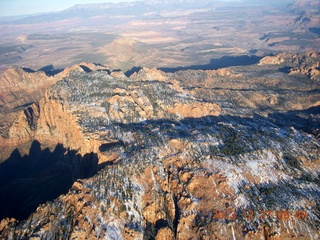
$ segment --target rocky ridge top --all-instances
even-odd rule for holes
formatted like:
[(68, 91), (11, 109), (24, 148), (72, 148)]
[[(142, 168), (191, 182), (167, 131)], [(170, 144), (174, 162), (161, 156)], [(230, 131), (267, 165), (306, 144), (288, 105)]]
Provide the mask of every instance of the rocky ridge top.
[[(307, 75), (299, 74), (289, 74), (290, 70), (306, 64), (310, 65), (319, 60), (312, 54), (305, 54), (297, 59), (281, 55), (274, 57), (282, 60), (264, 59), (263, 64), (212, 71), (187, 70), (170, 73), (144, 68), (130, 76), (105, 68), (87, 71), (76, 68), (48, 89), (41, 100), (27, 106), (18, 116), (5, 135), (0, 138), (4, 163), (11, 162), (14, 156), (9, 150), (18, 150), (21, 155), (31, 156), (35, 141), (39, 142), (39, 152), (46, 148), (58, 155), (54, 147), (61, 143), (64, 148), (57, 164), (62, 169), (69, 169), (73, 183), (69, 191), (52, 201), (41, 205), (26, 219), (19, 222), (8, 217), (19, 217), (8, 214), (0, 225), (1, 236), (38, 236), (42, 238), (91, 238), (141, 239), (232, 238), (243, 239), (284, 238), (295, 239), (300, 238), (319, 239), (320, 208), (317, 200), (319, 196), (319, 153), (320, 143), (315, 134), (319, 125), (319, 95), (317, 82)], [(93, 171), (88, 175), (82, 172), (89, 167)], [(52, 184), (45, 181), (40, 174), (43, 184)], [(2, 190), (10, 185), (1, 185)], [(0, 170), (6, 169), (2, 163)], [(7, 199), (2, 195), (0, 200)]]

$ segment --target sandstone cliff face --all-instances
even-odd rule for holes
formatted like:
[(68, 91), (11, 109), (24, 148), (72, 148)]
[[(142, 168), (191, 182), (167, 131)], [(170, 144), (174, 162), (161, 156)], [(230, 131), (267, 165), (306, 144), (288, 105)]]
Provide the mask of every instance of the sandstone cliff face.
[(220, 112), (220, 108), (215, 104), (209, 103), (205, 103), (187, 104), (175, 103), (172, 108), (169, 108), (168, 111), (173, 114), (177, 114), (183, 118), (200, 118), (206, 116), (218, 116)]
[(16, 107), (21, 106), (27, 103), (31, 103), (40, 99), (46, 88), (57, 81), (52, 78), (46, 76), (44, 72), (26, 72), (21, 68), (17, 67), (13, 67), (4, 72), (1, 78), (1, 83), (0, 92), (2, 103), (3, 103), (1, 107), (8, 111)]
[[(310, 133), (318, 127), (318, 84), (306, 77), (301, 79), (287, 73), (278, 71), (279, 66), (269, 65), (242, 67), (213, 71), (181, 71), (174, 73), (166, 73), (153, 69), (143, 69), (129, 77), (120, 72), (96, 71), (71, 71), (69, 75), (48, 89), (42, 99), (24, 109), (9, 129), (7, 138), (1, 138), (0, 146), (7, 151), (7, 157), (15, 147), (22, 153), (30, 149), (29, 142), (35, 140), (45, 147), (54, 146), (59, 143), (69, 150), (63, 153), (68, 157), (68, 151), (73, 151), (82, 156), (93, 152), (97, 157), (100, 171), (93, 176), (74, 182), (70, 190), (56, 199), (41, 205), (27, 220), (19, 222), (9, 218), (3, 219), (0, 225), (0, 234), (5, 237), (14, 236), (18, 238), (37, 236), (44, 239), (74, 238), (83, 239), (270, 239), (291, 238), (319, 239), (319, 217), (319, 140)], [(76, 158), (68, 167), (76, 164)]]
[[(58, 78), (53, 77), (49, 77), (43, 72), (39, 72), (27, 71), (18, 67), (12, 67), (5, 72), (0, 79), (1, 83), (0, 92), (2, 103), (0, 106), (0, 117), (1, 149), (3, 149), (1, 155), (10, 153), (11, 149), (7, 149), (6, 146), (10, 145), (14, 147), (22, 143), (19, 139), (20, 137), (11, 137), (13, 133), (9, 133), (10, 129), (14, 123), (19, 124), (21, 123), (24, 127), (18, 130), (18, 132), (22, 131), (21, 136), (24, 139), (28, 134), (29, 128), (28, 124), (19, 117), (21, 111), (27, 106), (38, 101), (43, 97), (45, 92), (48, 87), (56, 82)], [(38, 112), (37, 105), (24, 112), (29, 115), (29, 118), (38, 118)], [(6, 143), (4, 143), (4, 138), (8, 139), (10, 137), (11, 139)], [(35, 110), (35, 116), (33, 113), (27, 112)], [(27, 126), (27, 129), (23, 128)], [(15, 131), (13, 127), (12, 131)]]
[(286, 53), (280, 53), (273, 56), (267, 56), (261, 59), (258, 65), (275, 65), (286, 64), (286, 66), (296, 66), (311, 65), (316, 64), (319, 58), (319, 53), (317, 52), (309, 52), (297, 54), (298, 53), (290, 53), (284, 52)]
[(135, 73), (130, 76), (130, 78), (136, 81), (147, 81), (154, 80), (168, 82), (169, 80), (168, 76), (162, 71), (155, 69), (156, 68), (150, 69), (146, 68), (142, 68), (140, 71)]
[(6, 105), (6, 109), (11, 110), (16, 107), (29, 103), (37, 101), (41, 99), (44, 93), (47, 88), (63, 78), (68, 76), (72, 71), (79, 71), (81, 72), (90, 71), (107, 70), (107, 68), (103, 66), (99, 66), (91, 63), (87, 63), (83, 62), (64, 69), (64, 70), (53, 76), (48, 76), (45, 72), (41, 71), (34, 71), (30, 69), (27, 69), (16, 66), (13, 66), (4, 72), (0, 79), (1, 83), (0, 90), (0, 98), (3, 104)]
[[(63, 104), (47, 91), (45, 90), (60, 80), (69, 76), (71, 72), (101, 71), (105, 71), (108, 68), (90, 63), (82, 63), (65, 69), (61, 72), (53, 76), (47, 76), (43, 71), (35, 72), (26, 70), (19, 67), (13, 67), (7, 70), (1, 78), (0, 96), (3, 104), (0, 108), (0, 114), (1, 118), (0, 123), (0, 148), (3, 150), (1, 154), (1, 159), (5, 159), (12, 150), (17, 146), (35, 140), (39, 140), (47, 146), (54, 146), (54, 144), (61, 143), (74, 149), (85, 147), (83, 152), (87, 152), (86, 145), (84, 137), (79, 135), (79, 129), (76, 125), (76, 118), (63, 109)], [(87, 145), (92, 146), (89, 142)]]
[(305, 75), (311, 79), (314, 80), (320, 80), (320, 62), (316, 63), (310, 67), (306, 66), (299, 68), (295, 68), (291, 69), (290, 74), (294, 75), (296, 74), (300, 74)]
[(77, 149), (81, 147), (85, 147), (85, 142), (84, 137), (76, 123), (76, 118), (72, 115), (64, 110), (61, 102), (55, 100), (47, 93), (44, 98), (26, 108), (18, 117), (11, 127), (8, 134), (9, 139), (1, 138), (1, 147), (6, 148), (15, 147), (34, 140), (37, 140), (43, 143), (47, 146), (54, 146), (59, 143), (72, 148), (73, 149)]
[(65, 69), (61, 72), (53, 76), (46, 75), (46, 73), (42, 71), (38, 71), (36, 72), (30, 69), (25, 69), (20, 67), (14, 66), (4, 72), (0, 79), (1, 84), (0, 89), (0, 136), (8, 138), (8, 130), (21, 111), (27, 106), (40, 100), (44, 96), (46, 89), (60, 80), (68, 76), (73, 71), (77, 71), (82, 72), (95, 70), (96, 71), (105, 71), (108, 69), (103, 66), (98, 66), (91, 63), (82, 63)]
[(284, 62), (285, 61), (282, 57), (278, 56), (267, 56), (265, 57), (260, 60), (258, 65), (270, 65), (277, 64), (275, 65), (279, 64), (278, 65)]

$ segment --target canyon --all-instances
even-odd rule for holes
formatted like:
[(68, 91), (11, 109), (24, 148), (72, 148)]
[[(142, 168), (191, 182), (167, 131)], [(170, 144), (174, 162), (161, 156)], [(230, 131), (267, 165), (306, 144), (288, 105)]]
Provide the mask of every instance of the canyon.
[[(184, 70), (173, 72), (166, 72), (153, 68), (141, 68), (127, 77), (123, 72), (100, 65), (84, 63), (69, 68), (51, 77), (42, 72), (29, 72), (17, 67), (9, 69), (2, 75), (8, 84), (0, 90), (12, 93), (4, 95), (2, 111), (12, 113), (14, 121), (1, 123), (1, 184), (0, 188), (1, 214), (0, 233), (4, 238), (61, 239), (102, 239), (315, 239), (319, 238), (319, 103), (319, 76), (316, 72), (320, 57), (319, 53), (310, 52), (301, 54), (284, 53), (261, 59), (259, 63), (247, 66), (238, 66), (214, 70)], [(33, 99), (21, 97), (14, 93), (23, 91), (23, 83), (38, 78)], [(308, 68), (314, 68), (316, 74), (309, 75)]]
[(181, 1), (153, 0), (131, 2), (92, 4), (80, 4), (62, 11), (0, 18), (0, 239), (196, 239), (320, 239), (320, 234), (320, 165), (320, 75), (319, 0), (285, 0), (199, 1), (191, 0)]

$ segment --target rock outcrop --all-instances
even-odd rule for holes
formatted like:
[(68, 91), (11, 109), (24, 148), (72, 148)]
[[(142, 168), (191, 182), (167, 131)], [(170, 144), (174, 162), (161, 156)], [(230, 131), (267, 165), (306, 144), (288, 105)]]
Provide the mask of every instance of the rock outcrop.
[(82, 72), (91, 71), (106, 70), (106, 67), (84, 62), (84, 63), (74, 65), (71, 67), (66, 68), (62, 71), (53, 76), (49, 76), (43, 71), (32, 71), (34, 70), (14, 66), (10, 68), (4, 72), (0, 79), (1, 83), (0, 90), (0, 107), (4, 109), (3, 111), (9, 112), (13, 109), (40, 100), (43, 96), (47, 88), (66, 77), (73, 71), (78, 71)]
[(218, 116), (220, 113), (220, 108), (218, 105), (211, 103), (201, 103), (187, 104), (175, 103), (172, 107), (167, 110), (171, 113), (179, 115), (182, 118), (200, 118), (206, 116)]
[(1, 83), (0, 92), (2, 104), (2, 108), (6, 111), (9, 111), (20, 106), (22, 106), (27, 103), (31, 103), (40, 100), (46, 89), (57, 81), (56, 79), (48, 77), (44, 72), (28, 72), (21, 68), (15, 66), (5, 71), (1, 78)]
[(263, 58), (259, 61), (258, 65), (279, 65), (285, 61), (281, 56), (267, 56)]
[(132, 79), (136, 81), (148, 81), (155, 80), (159, 81), (168, 82), (169, 80), (169, 78), (165, 72), (164, 74), (164, 72), (154, 68), (152, 69), (147, 68), (143, 68), (137, 72), (133, 73), (130, 77)]
[(294, 65), (296, 66), (311, 65), (316, 64), (319, 58), (319, 53), (317, 52), (309, 52), (297, 54), (298, 53), (288, 53), (284, 52), (286, 53), (280, 53), (276, 55), (272, 56), (267, 56), (263, 58), (259, 61), (258, 65), (282, 65), (286, 64), (288, 66)]
[[(42, 98), (21, 110), (8, 128), (7, 136), (0, 139), (2, 158), (0, 173), (6, 170), (7, 161), (21, 169), (21, 165), (12, 160), (15, 156), (32, 156), (32, 142), (38, 142), (38, 149), (53, 157), (44, 161), (51, 166), (54, 157), (59, 157), (54, 169), (57, 173), (69, 168), (70, 178), (74, 182), (68, 191), (47, 203), (43, 202), (28, 218), (20, 222), (7, 216), (0, 222), (0, 234), (5, 238), (12, 236), (19, 238), (37, 236), (44, 239), (54, 238), (109, 239), (249, 239), (296, 238), (319, 239), (319, 139), (312, 135), (319, 123), (317, 82), (306, 78), (298, 78), (279, 70), (279, 65), (253, 65), (245, 69), (241, 67), (211, 71), (189, 70), (170, 73), (144, 68), (128, 77), (121, 72), (94, 68), (89, 64), (80, 64), (48, 89)], [(18, 175), (0, 189), (7, 189), (11, 186), (31, 185), (33, 179), (26, 175)], [(282, 56), (284, 62), (293, 68), (299, 65), (295, 60)], [(317, 60), (314, 54), (307, 55), (302, 64), (309, 64)], [(53, 146), (63, 146), (63, 150), (58, 154), (50, 155)], [(39, 174), (39, 182), (44, 181), (49, 175)], [(31, 192), (27, 202), (32, 202), (35, 197)], [(90, 174), (83, 173), (84, 169), (91, 169)], [(8, 198), (0, 195), (0, 200)]]
[(299, 68), (294, 68), (290, 70), (290, 74), (294, 75), (297, 74), (301, 74), (306, 76), (313, 80), (320, 80), (320, 62), (318, 62), (313, 65), (314, 66), (309, 67), (307, 66)]

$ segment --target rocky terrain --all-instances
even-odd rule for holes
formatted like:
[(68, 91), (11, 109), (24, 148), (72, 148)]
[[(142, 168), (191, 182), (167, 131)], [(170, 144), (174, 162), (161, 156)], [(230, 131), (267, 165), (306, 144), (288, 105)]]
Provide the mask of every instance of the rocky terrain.
[[(166, 72), (153, 68), (142, 68), (127, 76), (123, 72), (99, 65), (83, 63), (52, 76), (39, 72), (26, 71), (17, 67), (8, 70), (2, 75), (7, 84), (0, 89), (3, 101), (1, 111), (16, 114), (10, 119), (2, 119), (0, 145), (0, 211), (1, 215), (0, 234), (2, 239), (319, 239), (320, 235), (319, 134), (319, 67), (320, 55), (316, 52), (301, 53), (282, 53), (262, 58), (258, 64), (208, 70), (186, 70)], [(24, 83), (35, 87), (30, 97), (20, 96), (16, 93), (27, 90)]]

